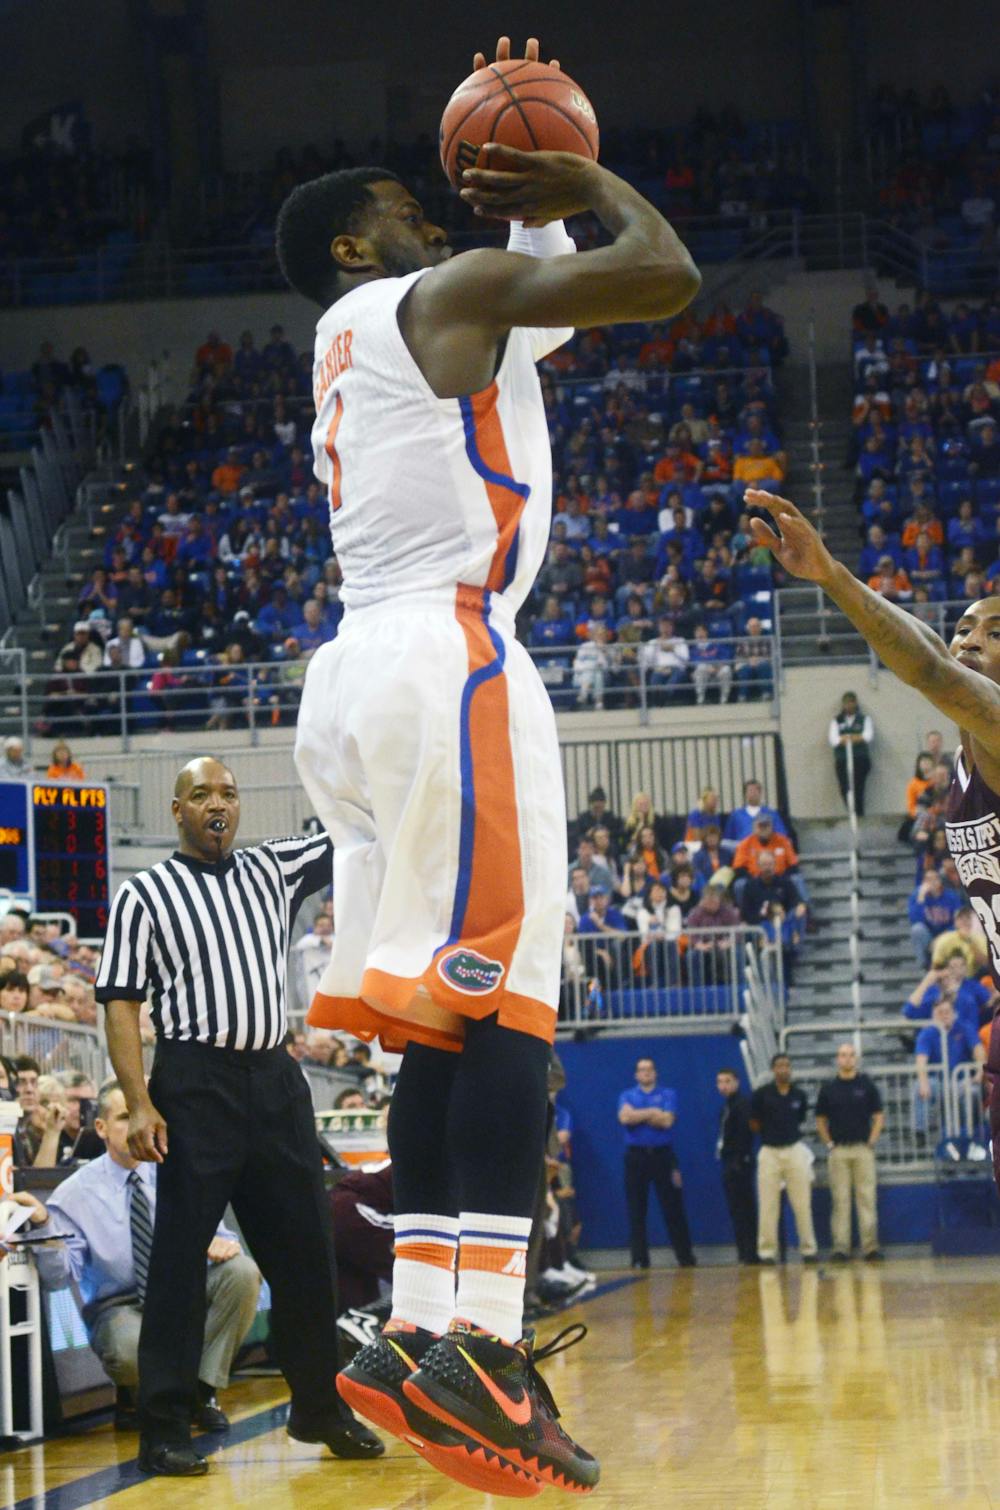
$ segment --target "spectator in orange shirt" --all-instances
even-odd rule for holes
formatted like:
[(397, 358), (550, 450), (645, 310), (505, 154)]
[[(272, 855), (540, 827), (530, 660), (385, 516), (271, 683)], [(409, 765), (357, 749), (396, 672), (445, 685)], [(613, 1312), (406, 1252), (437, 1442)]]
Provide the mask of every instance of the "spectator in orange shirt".
[(211, 487), (224, 495), (235, 494), (246, 471), (245, 466), (240, 462), (238, 448), (230, 447), (227, 460), (215, 468), (211, 476)]
[(46, 772), (47, 779), (74, 781), (85, 781), (85, 773), (82, 767), (74, 760), (69, 746), (64, 742), (60, 741), (53, 748), (49, 766)]
[(706, 339), (714, 339), (733, 336), (736, 332), (736, 319), (727, 304), (719, 301), (713, 308), (703, 327), (703, 334)]
[(934, 757), (929, 750), (921, 750), (911, 776), (906, 785), (906, 810), (912, 819), (917, 816), (917, 804), (930, 785), (934, 772)]
[(220, 337), (219, 332), (212, 330), (206, 340), (196, 351), (195, 362), (198, 375), (215, 371), (220, 367), (224, 369), (232, 365), (233, 359), (233, 349)]
[(896, 567), (891, 556), (883, 556), (878, 562), (878, 572), (868, 579), (868, 587), (891, 601), (902, 601), (912, 599), (913, 592), (912, 585), (905, 571)]
[(718, 488), (727, 488), (732, 480), (733, 467), (732, 446), (730, 440), (719, 430), (718, 423), (713, 417), (709, 421), (709, 434), (705, 449), (706, 459), (701, 481), (703, 488), (712, 485)]
[(918, 503), (909, 518), (903, 526), (903, 549), (906, 551), (915, 549), (919, 535), (927, 535), (928, 543), (932, 545), (944, 545), (944, 529), (939, 518), (935, 517), (934, 511), (928, 503)]
[(673, 358), (674, 344), (666, 335), (662, 325), (656, 324), (651, 327), (649, 337), (640, 348), (638, 360), (639, 367), (643, 369), (656, 366), (668, 367)]
[(677, 482), (699, 482), (703, 469), (703, 464), (699, 458), (691, 452), (683, 451), (679, 444), (673, 442), (667, 445), (666, 454), (658, 460), (653, 471), (654, 480), (661, 485)]
[(766, 849), (774, 856), (775, 872), (779, 875), (796, 870), (799, 863), (797, 852), (788, 837), (775, 831), (772, 818), (767, 812), (761, 812), (754, 821), (753, 832), (738, 844), (733, 856), (733, 869), (740, 874), (756, 877), (760, 874), (759, 858), (761, 851)]
[(783, 471), (776, 458), (765, 453), (763, 441), (759, 438), (754, 438), (749, 442), (747, 454), (738, 457), (733, 466), (733, 480), (755, 486), (766, 481), (783, 481)]

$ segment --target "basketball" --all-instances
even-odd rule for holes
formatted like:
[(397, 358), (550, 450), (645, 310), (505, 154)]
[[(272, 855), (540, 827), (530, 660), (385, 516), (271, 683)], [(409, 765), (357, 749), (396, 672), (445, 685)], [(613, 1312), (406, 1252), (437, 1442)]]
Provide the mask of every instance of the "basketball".
[(490, 141), (526, 151), (543, 150), (570, 152), (597, 160), (600, 133), (594, 109), (582, 89), (562, 71), (536, 61), (512, 59), (493, 63), (472, 73), (455, 91), (446, 106), (440, 125), (440, 153), (442, 165), (451, 183), (457, 188), (461, 172), (475, 164), (479, 148)]

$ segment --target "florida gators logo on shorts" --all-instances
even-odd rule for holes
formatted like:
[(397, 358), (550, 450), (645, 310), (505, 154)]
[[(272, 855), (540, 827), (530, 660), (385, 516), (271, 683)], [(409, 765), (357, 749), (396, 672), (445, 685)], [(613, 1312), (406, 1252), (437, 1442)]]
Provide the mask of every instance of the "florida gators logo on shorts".
[(440, 975), (449, 985), (463, 994), (478, 995), (487, 994), (496, 989), (506, 970), (501, 962), (487, 958), (476, 951), (467, 947), (455, 949), (439, 958), (437, 967)]

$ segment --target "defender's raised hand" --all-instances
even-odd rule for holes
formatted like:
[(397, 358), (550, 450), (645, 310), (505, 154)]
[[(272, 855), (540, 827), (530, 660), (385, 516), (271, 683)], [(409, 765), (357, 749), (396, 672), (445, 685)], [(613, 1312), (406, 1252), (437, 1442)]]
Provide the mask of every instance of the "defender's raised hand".
[(790, 501), (764, 490), (746, 489), (743, 502), (747, 507), (761, 509), (770, 515), (770, 520), (754, 518), (749, 522), (754, 544), (768, 547), (785, 570), (799, 578), (825, 584), (830, 581), (836, 563), (816, 530)]

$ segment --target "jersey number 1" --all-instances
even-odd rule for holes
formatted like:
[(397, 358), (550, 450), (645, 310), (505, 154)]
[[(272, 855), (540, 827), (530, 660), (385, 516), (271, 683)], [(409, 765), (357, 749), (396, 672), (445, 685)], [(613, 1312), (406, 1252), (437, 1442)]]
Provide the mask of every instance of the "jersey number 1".
[(332, 467), (332, 478), (330, 488), (330, 506), (333, 513), (341, 508), (341, 489), (342, 469), (340, 460), (336, 447), (336, 439), (343, 415), (343, 402), (342, 395), (338, 393), (336, 397), (335, 411), (328, 430), (324, 448)]

